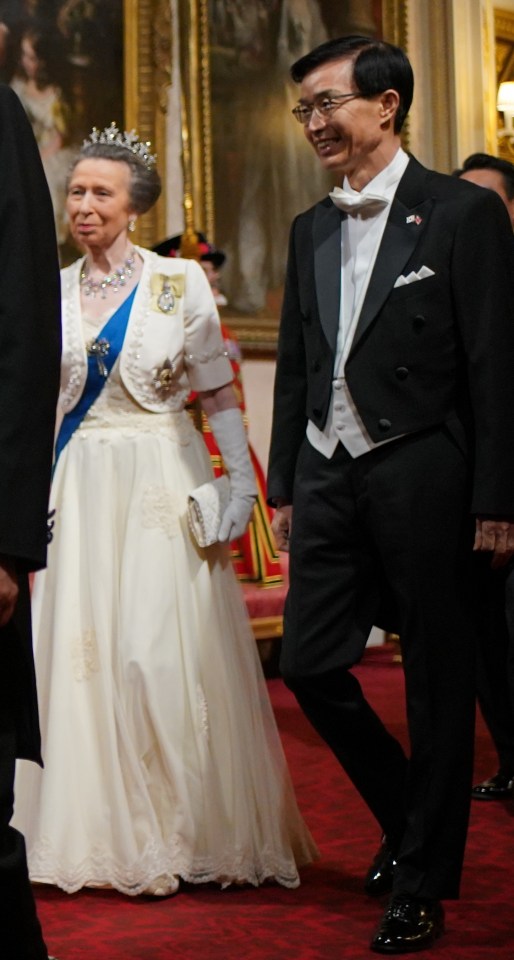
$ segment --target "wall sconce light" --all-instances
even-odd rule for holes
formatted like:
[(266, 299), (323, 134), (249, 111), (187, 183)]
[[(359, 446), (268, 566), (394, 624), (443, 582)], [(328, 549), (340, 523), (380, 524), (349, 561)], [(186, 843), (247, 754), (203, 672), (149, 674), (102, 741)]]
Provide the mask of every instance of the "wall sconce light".
[(498, 139), (505, 138), (509, 140), (509, 145), (514, 144), (514, 81), (500, 83), (498, 91), (497, 102), (497, 110), (503, 113), (504, 119), (504, 127), (498, 130)]

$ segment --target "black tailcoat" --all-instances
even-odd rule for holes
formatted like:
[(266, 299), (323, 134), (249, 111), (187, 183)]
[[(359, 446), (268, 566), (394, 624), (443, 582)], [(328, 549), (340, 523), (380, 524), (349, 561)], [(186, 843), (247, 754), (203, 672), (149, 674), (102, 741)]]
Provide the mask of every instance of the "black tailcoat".
[(43, 567), (46, 561), (48, 504), (54, 425), (60, 369), (60, 281), (52, 206), (36, 142), (23, 108), (12, 90), (0, 84), (0, 555), (16, 560), (21, 582), (20, 601), (12, 622), (2, 631), (0, 646), (0, 677), (16, 712), (17, 756), (40, 760), (40, 750), (27, 587), (27, 572)]
[[(514, 393), (514, 238), (503, 203), (493, 192), (426, 169), (411, 158), (396, 192), (344, 373), (354, 401), (371, 438), (377, 442), (457, 418), (472, 435), (475, 449), (472, 510), (479, 513), (514, 516), (514, 448), (512, 428)], [(339, 317), (341, 262), (341, 214), (328, 198), (297, 218), (293, 225), (278, 350), (273, 427), (268, 478), (268, 496), (291, 500), (296, 460), (308, 418), (323, 429), (329, 408)], [(395, 289), (397, 278), (425, 265), (434, 271), (434, 276)]]
[[(344, 372), (356, 409), (373, 441), (393, 440), (354, 460), (340, 444), (331, 459), (324, 458), (304, 439), (308, 419), (323, 429), (331, 399), (341, 294), (341, 214), (328, 197), (293, 222), (279, 341), (268, 484), (268, 497), (294, 504), (290, 548), (290, 588), (285, 611), (281, 663), (283, 674), (318, 731), (328, 742), (381, 825), (398, 848), (394, 892), (432, 898), (457, 897), (466, 833), (471, 783), (475, 684), (468, 575), (473, 514), (514, 518), (514, 237), (504, 205), (494, 192), (427, 170), (410, 158), (390, 210)], [(411, 753), (409, 760), (370, 708), (349, 668), (360, 659), (372, 624), (387, 626), (379, 620), (383, 595), (391, 602), (402, 644)], [(396, 280), (426, 267), (432, 274), (402, 286)]]
[(19, 597), (13, 617), (0, 631), (0, 954), (44, 960), (48, 955), (35, 909), (28, 873), (23, 837), (8, 824), (12, 815), (15, 757), (23, 757), (41, 762), (40, 739), (32, 646), (28, 573), (44, 566), (46, 559), (48, 506), (54, 426), (60, 367), (60, 282), (52, 205), (33, 131), (19, 100), (11, 89), (0, 84), (0, 555), (16, 565), (19, 582)]

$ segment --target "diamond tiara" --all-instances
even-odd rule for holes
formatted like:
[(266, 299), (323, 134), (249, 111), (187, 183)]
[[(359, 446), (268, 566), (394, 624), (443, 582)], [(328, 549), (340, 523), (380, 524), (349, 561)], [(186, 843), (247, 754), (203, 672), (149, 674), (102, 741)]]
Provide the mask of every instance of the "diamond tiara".
[(149, 170), (156, 162), (156, 154), (150, 154), (151, 141), (141, 141), (134, 130), (122, 133), (113, 120), (110, 125), (100, 132), (95, 126), (93, 127), (89, 137), (83, 141), (83, 146), (98, 143), (118, 146), (129, 151), (142, 161)]

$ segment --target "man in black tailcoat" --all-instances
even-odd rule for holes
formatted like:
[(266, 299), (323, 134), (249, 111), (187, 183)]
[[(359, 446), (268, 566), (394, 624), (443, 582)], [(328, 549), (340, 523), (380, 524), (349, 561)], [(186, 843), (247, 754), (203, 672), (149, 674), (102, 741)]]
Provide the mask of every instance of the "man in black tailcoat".
[[(483, 554), (477, 556), (476, 611), (478, 634), (477, 669), (477, 694), (481, 711), (494, 743), (498, 756), (499, 770), (473, 786), (472, 798), (482, 800), (506, 800), (514, 793), (514, 677), (512, 673), (514, 666), (514, 561), (492, 567), (490, 558)], [(514, 231), (514, 164), (502, 158), (482, 153), (475, 153), (465, 159), (461, 169), (454, 171), (455, 175), (484, 188), (494, 190), (501, 198), (507, 210)]]
[[(472, 772), (475, 689), (469, 570), (472, 547), (508, 556), (514, 549), (514, 379), (514, 241), (507, 212), (496, 194), (426, 169), (401, 149), (400, 132), (412, 99), (413, 73), (404, 52), (389, 44), (355, 36), (329, 41), (295, 63), (291, 75), (300, 85), (296, 115), (320, 161), (343, 185), (293, 222), (279, 341), (268, 487), (278, 545), (290, 549), (290, 588), (285, 610), (281, 668), (308, 717), (332, 749), (382, 827), (383, 841), (364, 885), (369, 894), (393, 893), (371, 946), (376, 953), (404, 953), (430, 947), (445, 928), (441, 899), (458, 897), (469, 810)], [(370, 706), (350, 668), (361, 658), (372, 624), (379, 624), (385, 600), (401, 638), (410, 743), (409, 760)]]
[(39, 726), (32, 649), (28, 573), (44, 566), (46, 560), (48, 499), (60, 360), (60, 297), (57, 253), (52, 206), (37, 147), (29, 121), (15, 93), (0, 84), (0, 957), (28, 960), (46, 960), (47, 955), (28, 877), (23, 837), (9, 825), (12, 814), (15, 759), (20, 756), (41, 763)]

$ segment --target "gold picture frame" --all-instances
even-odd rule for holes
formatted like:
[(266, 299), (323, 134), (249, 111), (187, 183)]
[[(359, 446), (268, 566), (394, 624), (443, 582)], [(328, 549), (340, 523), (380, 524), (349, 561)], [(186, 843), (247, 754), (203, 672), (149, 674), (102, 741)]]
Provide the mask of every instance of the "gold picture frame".
[[(135, 238), (145, 246), (151, 246), (164, 236), (166, 217), (166, 118), (169, 86), (171, 82), (171, 0), (58, 0), (36, 18), (31, 16), (30, 5), (3, 4), (0, 17), (3, 33), (3, 60), (0, 66), (0, 79), (13, 87), (27, 112), (40, 148), (54, 208), (61, 265), (65, 265), (77, 257), (77, 249), (69, 240), (65, 210), (67, 173), (75, 155), (94, 125), (101, 129), (113, 122), (120, 128), (137, 130), (142, 138), (150, 141), (159, 158), (159, 167), (163, 174), (163, 194), (157, 206), (140, 220)], [(31, 84), (34, 76), (46, 96), (35, 97)], [(27, 73), (27, 62), (33, 74)]]
[(172, 29), (170, 0), (123, 0), (124, 42), (124, 99), (125, 127), (129, 130), (135, 128), (142, 139), (152, 142), (152, 150), (157, 153), (163, 188), (159, 201), (138, 223), (135, 239), (143, 246), (151, 247), (165, 236), (166, 212), (166, 123), (168, 92), (171, 81), (172, 60), (171, 45)]
[[(494, 48), (495, 56), (496, 90), (501, 82), (514, 80), (514, 10), (494, 8)], [(498, 155), (510, 162), (514, 162), (514, 149), (510, 139), (506, 137), (499, 137), (498, 142)], [(496, 111), (496, 130), (497, 138), (501, 125), (499, 115)]]
[[(180, 28), (179, 42), (181, 77), (183, 94), (184, 190), (184, 200), (186, 229), (202, 231), (211, 242), (216, 242), (216, 204), (223, 204), (223, 197), (216, 195), (213, 164), (213, 106), (211, 98), (212, 85), (209, 40), (209, 0), (177, 0)], [(224, 320), (236, 334), (246, 354), (267, 356), (275, 351), (278, 327), (278, 311), (240, 312), (227, 307), (221, 310)], [(405, 49), (407, 45), (407, 0), (383, 0), (380, 6), (381, 36)], [(146, 0), (136, 0), (141, 6)], [(378, 8), (375, 2), (370, 7)]]

